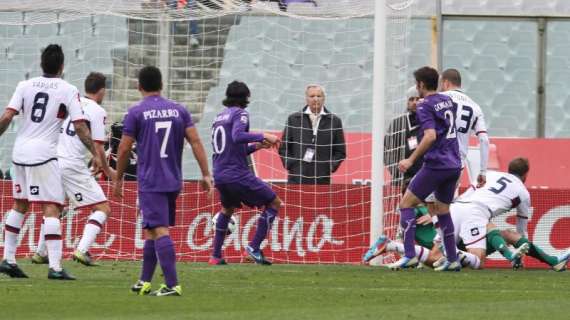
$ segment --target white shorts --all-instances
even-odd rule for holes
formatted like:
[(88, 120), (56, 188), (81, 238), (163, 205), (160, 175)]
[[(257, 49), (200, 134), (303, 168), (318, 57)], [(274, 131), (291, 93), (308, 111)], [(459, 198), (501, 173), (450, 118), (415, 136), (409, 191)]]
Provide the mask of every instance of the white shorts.
[(101, 203), (107, 202), (107, 199), (101, 187), (94, 178), (86, 165), (83, 161), (70, 161), (59, 159), (59, 166), (61, 171), (63, 186), (72, 208), (77, 209), (88, 207)]
[(44, 164), (35, 166), (23, 166), (14, 164), (13, 170), (14, 174), (12, 182), (13, 190), (13, 199), (27, 200), (32, 203), (38, 203), (64, 205), (65, 195), (63, 189), (60, 171), (57, 160), (52, 160)]
[(486, 249), (486, 235), (487, 231), (486, 227), (489, 221), (487, 217), (488, 213), (486, 208), (483, 208), (479, 205), (471, 203), (459, 203), (457, 202), (452, 204), (450, 209), (452, 218), (454, 225), (456, 243), (462, 240), (466, 248), (473, 248)]

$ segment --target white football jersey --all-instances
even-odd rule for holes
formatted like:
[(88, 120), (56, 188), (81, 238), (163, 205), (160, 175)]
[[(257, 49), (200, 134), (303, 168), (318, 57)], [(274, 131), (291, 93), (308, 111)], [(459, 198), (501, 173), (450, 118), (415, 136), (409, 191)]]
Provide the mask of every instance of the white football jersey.
[(21, 165), (36, 165), (57, 158), (57, 145), (61, 126), (64, 119), (69, 116), (74, 121), (85, 119), (84, 118), (79, 99), (79, 93), (76, 87), (59, 78), (37, 77), (19, 83), (7, 107), (14, 110), (21, 114), (20, 125), (15, 142), (12, 156), (14, 164)]
[[(69, 117), (65, 119), (65, 120), (61, 128), (61, 134), (59, 140), (57, 151), (58, 158), (63, 158), (69, 160), (78, 160), (85, 161), (89, 152), (76, 134), (73, 123)], [(107, 139), (105, 131), (105, 122), (107, 115), (106, 111), (98, 104), (94, 101), (88, 98), (82, 97), (80, 100), (86, 120), (91, 131), (92, 140), (97, 143), (105, 143)]]
[(486, 177), (487, 179), (485, 186), (461, 197), (457, 202), (460, 203), (465, 202), (474, 203), (486, 207), (489, 215), (489, 219), (505, 213), (515, 208), (517, 209), (517, 215), (523, 218), (528, 218), (530, 210), (530, 194), (522, 181), (517, 176), (507, 173), (493, 171), (488, 173)]
[(458, 140), (460, 154), (463, 161), (466, 159), (469, 145), (469, 136), (485, 132), (486, 134), (487, 130), (483, 113), (479, 105), (464, 93), (458, 90), (452, 90), (443, 92), (442, 94), (449, 96), (457, 106), (456, 118), (457, 142)]

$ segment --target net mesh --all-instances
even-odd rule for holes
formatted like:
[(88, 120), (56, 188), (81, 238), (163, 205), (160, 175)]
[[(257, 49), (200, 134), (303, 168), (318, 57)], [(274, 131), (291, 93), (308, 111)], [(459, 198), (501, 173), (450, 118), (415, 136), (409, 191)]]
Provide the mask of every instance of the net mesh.
[[(41, 49), (51, 42), (61, 44), (66, 56), (64, 78), (82, 91), (84, 77), (92, 70), (107, 74), (108, 90), (103, 104), (109, 115), (109, 124), (121, 120), (128, 107), (140, 99), (136, 78), (138, 70), (145, 65), (156, 65), (162, 70), (164, 82), (163, 95), (184, 104), (190, 111), (210, 156), (211, 125), (215, 116), (222, 108), (221, 104), (227, 84), (235, 79), (245, 81), (251, 89), (250, 126), (252, 131), (268, 131), (281, 135), (290, 114), (301, 111), (305, 104), (305, 87), (311, 83), (320, 84), (326, 91), (325, 107), (342, 121), (346, 148), (346, 157), (327, 185), (294, 185), (286, 183), (288, 173), (276, 151), (262, 150), (253, 155), (251, 162), (256, 175), (269, 183), (285, 203), (264, 246), (267, 257), (279, 262), (304, 263), (358, 263), (369, 244), (373, 59), (374, 45), (374, 1), (337, 0), (295, 1), (102, 1), (47, 1), (3, 1), (0, 7), (0, 100), (7, 104), (18, 81), (41, 75), (39, 64)], [(204, 261), (209, 255), (214, 232), (211, 225), (211, 218), (219, 209), (219, 198), (207, 199), (198, 189), (199, 170), (190, 152), (185, 152), (183, 165), (185, 186), (179, 198), (177, 224), (172, 230), (179, 258), (186, 261)], [(382, 105), (386, 127), (394, 116), (405, 110), (405, 91), (410, 84), (408, 65), (410, 21), (414, 1), (391, 0), (387, 2), (386, 102)], [(140, 259), (143, 240), (136, 208), (136, 183), (126, 183), (124, 200), (111, 199), (112, 213), (91, 253), (101, 258)], [(225, 254), (229, 261), (240, 260), (240, 252), (252, 236), (258, 211), (243, 208), (237, 215), (239, 229), (226, 240)], [(394, 237), (398, 219), (395, 210), (402, 179), (393, 179), (387, 171), (384, 204), (386, 233)], [(69, 254), (77, 243), (89, 212), (71, 210), (66, 217), (65, 253)], [(24, 255), (33, 250), (39, 230), (40, 208), (33, 206), (20, 237), (23, 242), (19, 254)], [(0, 139), (0, 170), (7, 171), (10, 166), (10, 154), (18, 125), (17, 120)], [(3, 182), (0, 207), (4, 213), (12, 205), (10, 182)], [(107, 182), (102, 182), (105, 192), (110, 191)]]

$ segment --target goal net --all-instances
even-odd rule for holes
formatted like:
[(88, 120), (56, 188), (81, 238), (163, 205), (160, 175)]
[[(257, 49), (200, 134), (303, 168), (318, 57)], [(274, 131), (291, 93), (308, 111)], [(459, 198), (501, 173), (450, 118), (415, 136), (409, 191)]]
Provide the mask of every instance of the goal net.
[[(39, 62), (42, 48), (51, 43), (61, 44), (65, 54), (64, 78), (83, 92), (83, 81), (90, 71), (103, 72), (107, 77), (107, 95), (102, 105), (109, 114), (108, 125), (121, 121), (128, 107), (142, 98), (137, 89), (137, 72), (144, 65), (155, 65), (162, 70), (164, 82), (163, 96), (184, 104), (191, 113), (211, 160), (211, 125), (215, 115), (222, 110), (222, 102), (227, 84), (236, 79), (247, 83), (252, 93), (249, 110), (251, 131), (267, 131), (281, 135), (291, 114), (301, 112), (305, 106), (305, 90), (308, 84), (320, 84), (325, 90), (325, 108), (342, 121), (344, 143), (334, 140), (317, 142), (324, 145), (344, 146), (344, 160), (325, 185), (287, 184), (288, 173), (277, 151), (260, 150), (251, 157), (251, 166), (257, 176), (270, 184), (284, 202), (267, 240), (262, 246), (267, 257), (279, 263), (358, 263), (370, 243), (370, 215), (380, 215), (382, 210), (371, 212), (372, 90), (384, 90), (386, 98), (377, 108), (381, 108), (386, 128), (392, 117), (405, 111), (405, 91), (412, 83), (408, 66), (410, 21), (414, 0), (386, 0), (386, 71), (376, 76), (385, 77), (386, 88), (373, 88), (374, 26), (374, 6), (385, 2), (369, 0), (261, 1), (215, 0), (138, 0), (134, 1), (114, 0), (74, 1), (2, 1), (0, 7), (0, 105), (6, 106), (18, 82), (41, 74)], [(210, 220), (220, 207), (218, 196), (210, 200), (198, 189), (199, 169), (189, 150), (184, 153), (183, 169), (185, 182), (177, 208), (177, 224), (171, 231), (180, 261), (205, 261), (209, 257), (214, 233)], [(112, 213), (91, 251), (94, 256), (103, 259), (140, 259), (144, 238), (136, 211), (137, 182), (125, 182), (124, 200), (111, 199)], [(238, 229), (226, 239), (224, 253), (228, 261), (238, 261), (243, 248), (253, 236), (258, 211), (245, 207), (236, 214)], [(394, 237), (398, 219), (395, 208), (399, 199), (400, 179), (394, 179), (385, 169), (384, 198), (384, 232)], [(41, 208), (32, 206), (20, 235), (19, 257), (26, 256), (35, 250), (41, 219)], [(70, 254), (78, 242), (89, 212), (70, 209), (64, 219), (64, 254)], [(0, 169), (5, 177), (11, 166), (11, 152), (18, 126), (17, 119), (0, 139)], [(0, 210), (5, 213), (12, 205), (11, 182), (5, 179), (1, 184)], [(329, 148), (328, 154), (318, 155), (317, 166), (330, 166), (335, 148)], [(287, 158), (303, 163), (303, 155), (288, 155)], [(110, 183), (101, 181), (105, 191), (110, 195)], [(0, 246), (4, 238), (2, 226), (0, 233)], [(396, 152), (404, 153), (402, 148), (394, 147)]]

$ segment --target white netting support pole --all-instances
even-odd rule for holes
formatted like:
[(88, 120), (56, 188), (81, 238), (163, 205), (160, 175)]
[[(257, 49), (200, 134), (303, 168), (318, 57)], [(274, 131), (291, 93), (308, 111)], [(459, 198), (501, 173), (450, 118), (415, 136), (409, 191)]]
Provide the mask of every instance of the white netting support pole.
[[(375, 9), (374, 54), (373, 85), (372, 130), (372, 174), (370, 222), (370, 246), (383, 232), (383, 202), (384, 170), (383, 160), (384, 154), (383, 138), (384, 128), (384, 119), (383, 119), (385, 100), (386, 42), (386, 31), (387, 17), (385, 1), (376, 1)], [(378, 264), (380, 259), (376, 259), (373, 263)]]
[(163, 86), (162, 91), (165, 96), (169, 97), (168, 90), (169, 90), (168, 86), (170, 78), (169, 75), (170, 67), (169, 63), (170, 59), (170, 24), (171, 24), (164, 14), (162, 14), (158, 23), (159, 34), (159, 38), (157, 42), (158, 47), (158, 51), (159, 57), (158, 66), (161, 71), (163, 80)]

